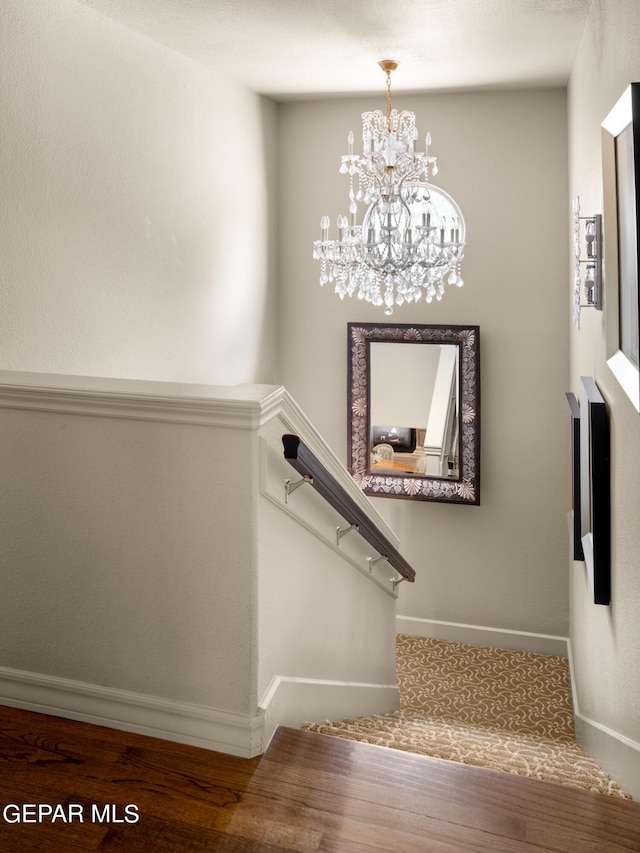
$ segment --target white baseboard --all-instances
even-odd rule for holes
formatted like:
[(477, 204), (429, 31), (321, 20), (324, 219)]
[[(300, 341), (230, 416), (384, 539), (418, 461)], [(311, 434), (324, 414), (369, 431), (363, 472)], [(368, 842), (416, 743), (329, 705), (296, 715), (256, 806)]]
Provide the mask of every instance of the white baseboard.
[(248, 758), (262, 753), (264, 719), (262, 714), (242, 715), (205, 707), (67, 679), (0, 667), (0, 704), (155, 737)]
[(523, 651), (568, 657), (568, 638), (557, 636), (478, 626), (460, 623), (445, 622), (398, 615), (396, 619), (397, 633), (412, 636), (425, 637), (447, 641)]
[(631, 794), (634, 800), (640, 801), (640, 744), (613, 730), (589, 718), (580, 711), (577, 687), (575, 681), (571, 642), (568, 646), (576, 738), (579, 745), (626, 791)]
[(637, 801), (640, 801), (640, 744), (629, 739), (610, 729), (584, 716), (574, 709), (574, 714), (577, 742), (615, 781)]
[(338, 719), (393, 711), (399, 707), (399, 692), (397, 686), (329, 681), (275, 676), (264, 696), (257, 714), (243, 715), (133, 692), (4, 667), (0, 667), (0, 704), (188, 744), (241, 757), (250, 758), (265, 751), (278, 725), (299, 727), (307, 720), (321, 722), (326, 719)]
[(396, 685), (384, 685), (316, 680), (275, 676), (260, 703), (265, 718), (264, 745), (265, 750), (279, 725), (300, 728), (305, 721), (322, 722), (327, 719), (338, 720), (373, 714), (383, 714), (399, 709), (399, 691)]

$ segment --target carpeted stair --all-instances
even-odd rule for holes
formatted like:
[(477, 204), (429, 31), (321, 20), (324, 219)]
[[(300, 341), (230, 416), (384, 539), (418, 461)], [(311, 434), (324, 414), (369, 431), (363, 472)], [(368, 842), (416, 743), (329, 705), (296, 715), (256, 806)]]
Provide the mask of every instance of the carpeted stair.
[(399, 635), (397, 641), (397, 676), (401, 699), (400, 711), (386, 715), (376, 715), (337, 722), (305, 723), (303, 729), (320, 733), (501, 771), (621, 797), (629, 797), (576, 743), (572, 709), (568, 665), (565, 658)]

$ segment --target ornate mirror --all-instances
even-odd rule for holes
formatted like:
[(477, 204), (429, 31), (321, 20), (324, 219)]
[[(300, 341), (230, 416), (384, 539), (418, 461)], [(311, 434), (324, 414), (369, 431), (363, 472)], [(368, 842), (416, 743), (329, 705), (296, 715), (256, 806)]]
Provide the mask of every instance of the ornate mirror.
[(348, 408), (349, 415), (348, 452), (351, 474), (366, 494), (379, 496), (455, 503), (480, 504), (479, 326), (361, 324), (349, 323)]

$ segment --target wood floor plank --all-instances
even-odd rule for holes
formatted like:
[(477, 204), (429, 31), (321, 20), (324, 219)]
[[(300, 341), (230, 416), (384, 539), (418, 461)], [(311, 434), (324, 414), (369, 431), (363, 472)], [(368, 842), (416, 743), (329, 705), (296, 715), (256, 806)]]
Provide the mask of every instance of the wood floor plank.
[(412, 841), (410, 846), (405, 846), (407, 842), (406, 837), (399, 835), (392, 838), (390, 842), (369, 844), (340, 838), (330, 837), (326, 838), (317, 853), (401, 853), (446, 853), (494, 853), (497, 849), (501, 853), (520, 853), (521, 849), (531, 853), (548, 853), (543, 848), (521, 847), (515, 846), (498, 848), (491, 846), (492, 841), (490, 836), (478, 841), (458, 838), (450, 842), (444, 842), (428, 835)]
[[(0, 853), (10, 853), (38, 851), (67, 851), (71, 853), (96, 851), (107, 832), (108, 827), (97, 823), (92, 823), (84, 814), (82, 822), (74, 815), (71, 822), (66, 822), (59, 817), (44, 818), (42, 822), (30, 823), (9, 823), (4, 818), (4, 810), (8, 804), (21, 806), (25, 803), (35, 804), (46, 803), (53, 805), (41, 789), (23, 789), (18, 796), (2, 799), (2, 816), (0, 820)], [(69, 803), (74, 800), (63, 800), (61, 803), (67, 816), (69, 815)], [(11, 821), (16, 812), (11, 808), (7, 813)]]
[(296, 853), (539, 853), (638, 853), (640, 849), (640, 804), (505, 774), (298, 731), (279, 729), (266, 755), (250, 760), (33, 713), (0, 708), (0, 802), (78, 802), (89, 815), (92, 805), (116, 804), (120, 814), (127, 803), (137, 804), (140, 820), (136, 823), (10, 825), (0, 819), (0, 853), (102, 853), (156, 851), (160, 853), (274, 853), (281, 850)]
[[(49, 736), (26, 734), (21, 738), (0, 738), (0, 766), (15, 761), (21, 762), (26, 759), (29, 763), (41, 766), (49, 765), (76, 764), (81, 764), (88, 758), (92, 760), (100, 759), (109, 762), (115, 761), (123, 751), (123, 747), (108, 743), (104, 743), (97, 739), (83, 738), (72, 742), (66, 738), (59, 738), (55, 739)], [(8, 771), (10, 767), (4, 767)]]
[[(467, 826), (480, 814), (484, 817), (483, 829), (501, 835), (508, 831), (505, 816), (516, 814), (527, 830), (524, 837), (529, 844), (536, 844), (535, 836), (541, 826), (546, 826), (545, 849), (563, 851), (570, 848), (570, 840), (588, 830), (588, 838), (583, 838), (577, 850), (591, 853), (594, 844), (599, 851), (605, 851), (610, 843), (635, 852), (640, 851), (640, 805), (630, 801), (486, 770), (421, 757), (405, 756), (405, 770), (398, 775), (392, 770), (393, 752), (359, 743), (354, 750), (350, 742), (334, 739), (338, 745), (335, 751), (323, 744), (322, 759), (313, 763), (314, 743), (298, 739), (298, 733), (279, 729), (267, 759), (280, 762), (287, 776), (296, 761), (307, 767), (327, 767), (330, 762), (336, 776), (348, 779), (353, 793), (356, 779), (376, 778), (393, 780), (386, 802), (400, 806), (398, 799), (403, 797), (403, 788), (411, 788), (413, 796), (407, 797), (407, 811), (415, 811)], [(421, 763), (423, 777), (411, 779), (411, 766), (415, 760)], [(316, 738), (323, 736), (302, 732)], [(555, 838), (551, 847), (549, 838)]]
[[(160, 770), (161, 776), (145, 784), (145, 792), (138, 799), (143, 812), (158, 816), (169, 812), (171, 797), (183, 795), (189, 797), (188, 818), (191, 823), (217, 829), (227, 826), (228, 815), (232, 810), (234, 831), (238, 834), (240, 822), (244, 822), (243, 835), (261, 839), (264, 828), (268, 826), (270, 842), (276, 836), (288, 850), (290, 845), (291, 826), (295, 826), (297, 836), (306, 833), (308, 837), (296, 840), (294, 849), (316, 849), (318, 836), (334, 830), (344, 840), (347, 834), (354, 841), (366, 834), (372, 835), (371, 825), (376, 823), (373, 810), (384, 816), (388, 827), (377, 827), (375, 832), (378, 849), (388, 849), (400, 831), (407, 850), (420, 850), (424, 833), (452, 838), (460, 829), (452, 830), (439, 821), (408, 814), (404, 799), (396, 812), (384, 802), (389, 792), (373, 783), (375, 790), (365, 798), (360, 791), (358, 798), (345, 802), (343, 781), (339, 779), (336, 787), (331, 777), (319, 772), (317, 763), (309, 771), (313, 783), (311, 793), (300, 776), (307, 770), (296, 768), (289, 779), (287, 765), (275, 763), (275, 772), (267, 757), (263, 758), (249, 779), (243, 777), (241, 789), (235, 789), (237, 796), (231, 796), (229, 789), (211, 789), (212, 780), (221, 779), (217, 761), (182, 764), (172, 756), (155, 754), (151, 751), (129, 750), (122, 754), (119, 766), (136, 768), (133, 776), (140, 781), (143, 771)], [(506, 836), (513, 838), (516, 831), (524, 839), (524, 828), (513, 815), (506, 815), (506, 820), (511, 830)], [(503, 848), (499, 842), (493, 841), (489, 849), (493, 852), (514, 851), (513, 843)], [(156, 793), (167, 795), (154, 803), (149, 800), (152, 784)], [(475, 834), (468, 842), (478, 851), (484, 848)], [(495, 827), (495, 817), (490, 824)]]
[(543, 822), (535, 820), (528, 823), (527, 840), (553, 853), (610, 853), (626, 853), (640, 851), (640, 847), (625, 833), (622, 838), (613, 826), (609, 829), (598, 828), (595, 832), (587, 827), (581, 828), (572, 827), (570, 831), (559, 825), (557, 821)]
[[(355, 851), (377, 851), (394, 849), (394, 842), (403, 851), (423, 851), (426, 838), (430, 849), (451, 853), (465, 849), (473, 853), (540, 853), (547, 849), (525, 841), (526, 823), (507, 809), (488, 808), (474, 804), (472, 798), (466, 803), (456, 803), (455, 786), (448, 787), (444, 797), (438, 790), (438, 776), (425, 775), (423, 757), (405, 755), (404, 762), (414, 768), (411, 782), (407, 775), (407, 789), (399, 797), (394, 789), (394, 777), (383, 771), (389, 760), (394, 761), (394, 753), (360, 744), (352, 746), (350, 760), (360, 765), (360, 771), (349, 777), (340, 762), (336, 780), (327, 769), (325, 759), (319, 754), (316, 761), (309, 764), (309, 754), (298, 764), (294, 756), (290, 761), (281, 761), (278, 739), (290, 736), (298, 742), (298, 733), (281, 732), (256, 773), (253, 782), (263, 772), (276, 782), (279, 793), (283, 791), (283, 783), (295, 791), (289, 795), (298, 803), (304, 803), (307, 817), (313, 805), (325, 812), (325, 832), (321, 849), (341, 851), (341, 845), (347, 844)], [(336, 750), (340, 753), (351, 748), (348, 742), (341, 740)], [(274, 769), (269, 759), (272, 755), (278, 758), (279, 770)], [(339, 794), (349, 789), (348, 802)], [(332, 822), (338, 815), (335, 838)], [(298, 786), (290, 784), (296, 776)], [(442, 762), (431, 762), (437, 768)], [(357, 785), (353, 776), (359, 776)]]
[(165, 853), (224, 853), (280, 853), (284, 850), (290, 850), (294, 853), (307, 853), (296, 846), (286, 847), (264, 840), (243, 837), (234, 833), (233, 828), (228, 832), (213, 831), (194, 827), (175, 821), (149, 818), (138, 826), (123, 828), (111, 828), (97, 849), (99, 853), (115, 853), (120, 850), (129, 853), (154, 853), (158, 851)]
[[(300, 807), (294, 816), (297, 821), (314, 820), (318, 819), (325, 828), (325, 832), (336, 832), (342, 839), (363, 840), (362, 826), (366, 827), (365, 836), (375, 834), (375, 842), (386, 836), (389, 840), (383, 843), (382, 850), (397, 833), (407, 833), (406, 847), (414, 849), (408, 838), (411, 834), (420, 839), (426, 836), (446, 840), (465, 836), (478, 850), (486, 848), (480, 843), (483, 833), (493, 833), (493, 839), (488, 849), (492, 851), (511, 851), (524, 849), (524, 833), (514, 820), (500, 823), (498, 819), (480, 815), (479, 819), (460, 822), (452, 822), (450, 813), (438, 817), (432, 801), (428, 803), (416, 801), (403, 806), (387, 804), (385, 786), (378, 787), (374, 798), (369, 787), (362, 797), (362, 791), (350, 791), (349, 799), (345, 800), (344, 793), (329, 794), (320, 787), (313, 790), (289, 785), (287, 790), (281, 777), (270, 775), (276, 783), (281, 797), (287, 796)], [(319, 777), (321, 786), (326, 778), (328, 788), (332, 781), (326, 777)], [(501, 845), (500, 837), (508, 839), (508, 844)]]
[[(285, 815), (282, 820), (276, 816), (273, 809), (266, 809), (273, 787), (273, 780), (267, 779), (264, 784), (256, 783), (258, 794), (248, 794), (254, 786), (255, 776), (259, 769), (260, 760), (248, 761), (204, 751), (198, 762), (181, 760), (179, 756), (147, 750), (133, 749), (125, 751), (117, 763), (117, 769), (124, 780), (138, 779), (138, 802), (143, 813), (159, 818), (170, 816), (177, 820), (188, 821), (191, 825), (232, 834), (259, 842), (278, 843), (285, 849), (308, 851), (316, 850), (320, 840), (320, 832), (300, 825)], [(264, 835), (268, 825), (268, 836)]]
[(107, 832), (96, 827), (84, 826), (65, 827), (60, 825), (46, 826), (21, 826), (14, 827), (9, 831), (3, 828), (0, 832), (0, 853), (47, 853), (51, 851), (57, 853), (91, 853), (98, 850), (100, 842)]
[[(411, 755), (339, 740), (336, 750), (322, 742), (322, 749), (318, 750), (318, 741), (298, 741), (296, 734), (281, 729), (265, 758), (268, 763), (277, 762), (280, 766), (277, 772), (279, 784), (287, 783), (300, 791), (309, 786), (322, 800), (332, 793), (339, 803), (346, 785), (352, 791), (351, 800), (364, 806), (383, 804), (390, 809), (426, 816), (485, 831), (499, 831), (507, 837), (525, 840), (526, 826), (521, 816), (508, 807), (503, 807), (485, 790), (487, 779), (482, 777), (482, 797), (459, 798), (460, 782), (457, 772), (461, 766), (426, 759)], [(301, 748), (281, 752), (280, 748), (292, 736)], [(322, 735), (303, 732), (304, 738), (322, 738)], [(440, 771), (436, 774), (427, 775), (434, 767)], [(424, 780), (428, 778), (428, 793), (424, 789)], [(275, 768), (270, 772), (275, 776)]]

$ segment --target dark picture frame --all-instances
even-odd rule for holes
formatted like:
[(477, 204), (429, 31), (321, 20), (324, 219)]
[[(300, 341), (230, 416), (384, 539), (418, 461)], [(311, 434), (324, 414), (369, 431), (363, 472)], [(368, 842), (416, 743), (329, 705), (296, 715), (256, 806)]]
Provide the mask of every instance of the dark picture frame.
[(580, 407), (577, 399), (574, 394), (567, 392), (566, 397), (570, 412), (570, 449), (571, 471), (571, 507), (569, 513), (569, 522), (572, 560), (579, 561), (584, 561), (584, 553), (582, 545), (581, 522), (580, 475), (581, 475), (580, 460)]
[(595, 604), (609, 605), (611, 593), (610, 566), (611, 555), (610, 482), (610, 442), (608, 418), (604, 400), (593, 378), (582, 376), (581, 380), (580, 397), (580, 518), (581, 540), (587, 572), (592, 589)]
[(640, 411), (640, 292), (638, 272), (640, 268), (640, 242), (638, 228), (640, 221), (640, 83), (631, 83), (602, 123), (602, 155), (604, 211), (603, 221), (606, 345), (607, 364), (639, 413)]

